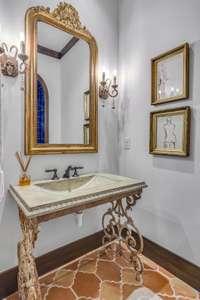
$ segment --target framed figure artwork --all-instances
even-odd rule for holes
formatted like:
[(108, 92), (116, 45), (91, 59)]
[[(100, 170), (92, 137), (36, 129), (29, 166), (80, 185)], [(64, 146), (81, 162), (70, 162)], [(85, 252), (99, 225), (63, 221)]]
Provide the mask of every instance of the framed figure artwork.
[(190, 107), (186, 106), (188, 107), (184, 107), (166, 110), (151, 112), (150, 115), (150, 153), (153, 154), (183, 156), (189, 156), (190, 140)]
[(151, 88), (151, 104), (156, 105), (188, 98), (189, 94), (189, 47), (188, 42), (178, 47), (156, 57), (151, 60), (152, 79)]

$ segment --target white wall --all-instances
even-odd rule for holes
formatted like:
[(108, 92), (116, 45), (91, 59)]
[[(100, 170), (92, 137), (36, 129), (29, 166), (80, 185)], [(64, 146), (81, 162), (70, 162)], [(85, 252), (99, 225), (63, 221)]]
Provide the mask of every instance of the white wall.
[(90, 89), (90, 79), (89, 75), (90, 69), (90, 53), (89, 46), (85, 40), (79, 40), (73, 47), (70, 51), (65, 54), (62, 58), (60, 62), (61, 70), (61, 83), (62, 81), (61, 97), (62, 131), (62, 143), (83, 144), (84, 140), (83, 136), (84, 112), (84, 93)]
[[(200, 124), (200, 84), (199, 80), (200, 72), (200, 20), (199, 16), (200, 6), (200, 0), (124, 0), (119, 2), (120, 21), (119, 60), (121, 78), (120, 87), (121, 98), (120, 103), (119, 120), (120, 142), (120, 173), (128, 176), (141, 178), (145, 180), (149, 186), (138, 206), (134, 214), (137, 223), (146, 237), (169, 249), (190, 261), (200, 265), (200, 199), (200, 136), (199, 132)], [(190, 100), (182, 101), (167, 105), (161, 105), (154, 108), (150, 104), (150, 91), (151, 87), (150, 76), (150, 59), (185, 42), (189, 42), (191, 47), (190, 78)], [(190, 105), (192, 109), (191, 154), (189, 158), (180, 158), (148, 155), (149, 141), (149, 111), (176, 107)], [(125, 137), (131, 137), (132, 149), (127, 151), (123, 150), (123, 142)]]
[[(6, 178), (6, 198), (0, 205), (0, 272), (17, 264), (16, 253), (16, 249), (20, 234), (17, 209), (16, 205), (7, 192), (8, 187), (10, 183), (16, 183), (19, 175), (19, 168), (14, 155), (15, 151), (19, 150), (23, 151), (24, 117), (24, 105), (23, 92), (20, 91), (20, 77), (12, 79), (4, 77), (3, 80), (5, 85), (2, 98), (4, 109), (4, 166)], [(34, 156), (31, 164), (30, 173), (33, 180), (48, 177), (44, 172), (45, 168), (57, 167), (59, 170), (59, 176), (63, 174), (65, 168), (70, 164), (83, 165), (85, 168), (85, 172), (94, 171), (104, 171), (117, 173), (117, 159), (118, 155), (117, 148), (116, 133), (117, 123), (116, 114), (108, 107), (104, 109), (99, 107), (99, 153), (95, 154)], [(69, 2), (78, 9), (83, 23), (92, 33), (96, 38), (99, 49), (100, 59), (100, 63), (104, 63), (108, 65), (110, 69), (116, 68), (117, 60), (117, 47), (118, 43), (117, 26), (117, 7), (115, 0), (87, 0), (87, 6), (85, 1), (79, 0), (72, 0)], [(85, 214), (84, 227), (80, 229), (76, 227), (73, 215), (68, 216), (43, 224), (42, 224), (36, 251), (36, 256), (48, 251), (95, 232), (101, 228), (101, 216), (103, 207), (89, 210)], [(0, 0), (0, 20), (3, 32), (1, 38), (12, 44), (19, 44), (19, 32), (23, 30), (24, 22), (24, 15), (27, 8), (36, 5), (50, 5), (52, 9), (59, 1), (55, 0), (22, 0), (18, 1), (8, 0)]]

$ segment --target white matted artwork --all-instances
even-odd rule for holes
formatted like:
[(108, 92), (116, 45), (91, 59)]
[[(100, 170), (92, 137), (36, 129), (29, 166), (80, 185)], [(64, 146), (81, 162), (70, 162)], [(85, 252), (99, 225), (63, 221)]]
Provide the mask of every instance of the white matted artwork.
[(170, 101), (174, 101), (187, 98), (188, 97), (189, 83), (189, 69), (188, 71), (189, 65), (189, 48), (188, 44), (184, 44), (184, 45), (172, 50), (157, 57), (152, 60), (152, 104), (160, 104), (165, 103)]
[(183, 53), (181, 53), (169, 58), (168, 58), (160, 62), (158, 62), (157, 69), (158, 67), (157, 88), (157, 98), (160, 99), (164, 99), (182, 95), (183, 93), (183, 73), (184, 69), (183, 66), (184, 60)]
[(162, 149), (168, 149), (168, 150), (172, 149), (177, 150), (181, 150), (182, 148), (182, 139), (184, 131), (184, 116), (182, 115), (173, 115), (175, 116), (158, 117), (157, 120), (157, 148)]
[(156, 112), (151, 112), (151, 121), (150, 144), (150, 153), (155, 154), (161, 154), (174, 155), (185, 156), (189, 155), (189, 145), (190, 113), (190, 107), (184, 107), (175, 109)]

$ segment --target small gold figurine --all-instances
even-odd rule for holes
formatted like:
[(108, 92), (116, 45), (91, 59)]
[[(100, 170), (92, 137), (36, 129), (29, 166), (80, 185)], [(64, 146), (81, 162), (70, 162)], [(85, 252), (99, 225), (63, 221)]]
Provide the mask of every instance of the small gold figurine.
[(16, 152), (16, 157), (20, 165), (22, 172), (22, 174), (19, 179), (19, 185), (22, 186), (30, 185), (31, 181), (30, 175), (29, 177), (27, 174), (27, 170), (29, 166), (32, 156), (29, 156), (27, 160), (23, 159), (21, 154), (20, 152)]

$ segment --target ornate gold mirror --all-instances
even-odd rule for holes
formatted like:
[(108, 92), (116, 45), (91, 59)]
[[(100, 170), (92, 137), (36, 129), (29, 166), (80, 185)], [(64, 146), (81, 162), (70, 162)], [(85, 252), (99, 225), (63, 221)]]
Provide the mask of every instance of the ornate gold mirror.
[(68, 4), (62, 2), (51, 12), (49, 8), (39, 7), (33, 7), (29, 9), (26, 14), (26, 50), (29, 57), (28, 66), (26, 73), (26, 81), (25, 122), (25, 154), (50, 154), (92, 152), (97, 152), (97, 46), (94, 38), (85, 27), (81, 25), (78, 13), (74, 7)]

